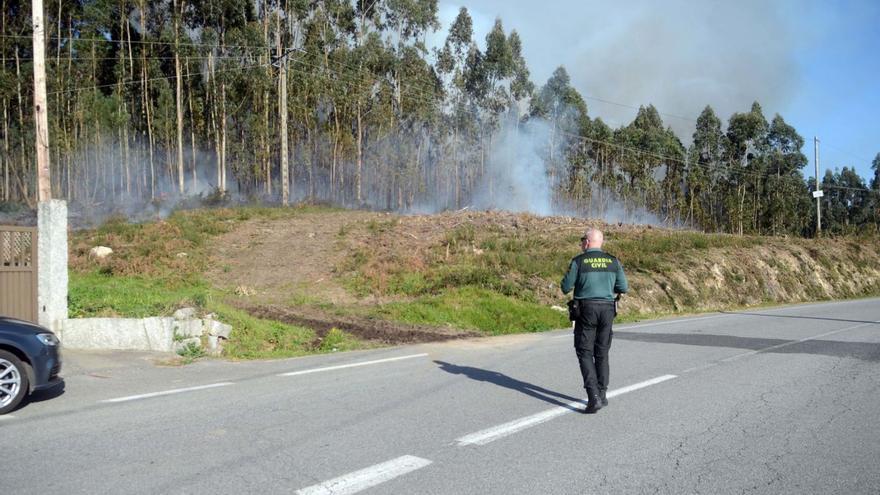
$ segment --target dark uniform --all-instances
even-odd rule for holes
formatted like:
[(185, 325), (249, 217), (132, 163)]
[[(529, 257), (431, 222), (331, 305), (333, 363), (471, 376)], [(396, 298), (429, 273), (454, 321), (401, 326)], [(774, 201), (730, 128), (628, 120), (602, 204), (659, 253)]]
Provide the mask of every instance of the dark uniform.
[(597, 248), (591, 248), (572, 259), (569, 270), (561, 282), (561, 290), (567, 294), (574, 288), (574, 298), (579, 306), (580, 317), (575, 321), (574, 336), (574, 344), (589, 401), (591, 405), (601, 400), (602, 405), (608, 404), (605, 395), (609, 381), (609, 364), (608, 360), (612, 337), (612, 323), (615, 316), (615, 299), (617, 293), (627, 293), (628, 284), (621, 264), (615, 257)]

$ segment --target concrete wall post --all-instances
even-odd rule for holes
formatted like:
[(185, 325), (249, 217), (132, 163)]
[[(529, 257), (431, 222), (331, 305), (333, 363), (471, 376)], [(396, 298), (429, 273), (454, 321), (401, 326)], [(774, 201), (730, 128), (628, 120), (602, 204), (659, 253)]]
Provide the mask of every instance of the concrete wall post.
[(55, 331), (61, 330), (61, 323), (68, 318), (68, 219), (66, 202), (62, 200), (51, 200), (38, 203), (38, 298), (38, 324)]

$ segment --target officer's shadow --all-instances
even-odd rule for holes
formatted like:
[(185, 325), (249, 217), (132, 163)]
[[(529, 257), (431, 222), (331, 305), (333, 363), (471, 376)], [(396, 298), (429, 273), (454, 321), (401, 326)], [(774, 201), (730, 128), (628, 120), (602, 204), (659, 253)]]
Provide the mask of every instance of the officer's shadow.
[[(449, 363), (435, 360), (442, 370), (452, 374), (461, 374), (471, 379), (490, 383), (517, 391), (551, 404), (578, 412), (581, 410), (570, 402), (583, 404), (583, 400), (512, 378), (502, 373), (473, 367), (456, 365)], [(563, 403), (560, 399), (567, 401)]]

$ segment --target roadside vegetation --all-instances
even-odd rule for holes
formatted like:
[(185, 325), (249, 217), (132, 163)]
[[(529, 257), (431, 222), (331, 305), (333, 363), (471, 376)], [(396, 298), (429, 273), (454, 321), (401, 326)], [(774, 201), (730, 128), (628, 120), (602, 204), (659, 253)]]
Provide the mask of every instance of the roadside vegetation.
[[(404, 216), (306, 206), (291, 208), (242, 207), (179, 211), (162, 220), (133, 225), (118, 217), (93, 230), (74, 233), (71, 243), (70, 309), (73, 317), (100, 316), (144, 317), (169, 314), (180, 307), (193, 306), (234, 326), (223, 353), (233, 359), (271, 358), (357, 349), (400, 342), (427, 341), (467, 335), (496, 335), (562, 328), (568, 326), (558, 283), (578, 245), (585, 220), (562, 217), (538, 217), (497, 212), (469, 212), (422, 216)], [(622, 259), (633, 289), (620, 306), (622, 322), (642, 318), (779, 303), (880, 295), (880, 241), (871, 237), (826, 238), (818, 241), (795, 238), (726, 235), (593, 222), (608, 231), (607, 250)], [(103, 261), (90, 258), (89, 249), (99, 245), (112, 247), (114, 253)]]
[[(96, 229), (73, 233), (71, 237), (69, 307), (71, 317), (127, 317), (138, 318), (170, 314), (182, 307), (194, 306), (204, 313), (213, 313), (236, 329), (223, 351), (227, 357), (244, 359), (287, 357), (312, 353), (363, 348), (362, 343), (338, 330), (321, 339), (310, 329), (254, 317), (223, 302), (228, 297), (227, 291), (210, 286), (203, 274), (209, 262), (205, 246), (208, 241), (250, 219), (281, 219), (308, 212), (333, 210), (319, 207), (301, 207), (289, 209), (254, 207), (240, 207), (181, 211), (174, 212), (167, 219), (136, 224), (127, 222), (123, 217), (111, 218)], [(115, 251), (105, 260), (90, 259), (89, 250), (95, 246), (109, 246)], [(197, 356), (188, 351), (183, 357), (190, 360)]]

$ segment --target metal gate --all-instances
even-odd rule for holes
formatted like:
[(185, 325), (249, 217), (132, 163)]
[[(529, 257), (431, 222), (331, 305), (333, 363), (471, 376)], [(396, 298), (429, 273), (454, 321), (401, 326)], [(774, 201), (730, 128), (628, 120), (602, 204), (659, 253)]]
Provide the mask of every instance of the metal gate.
[(28, 227), (0, 226), (0, 316), (6, 316), (34, 322), (38, 320), (37, 287), (37, 229)]

